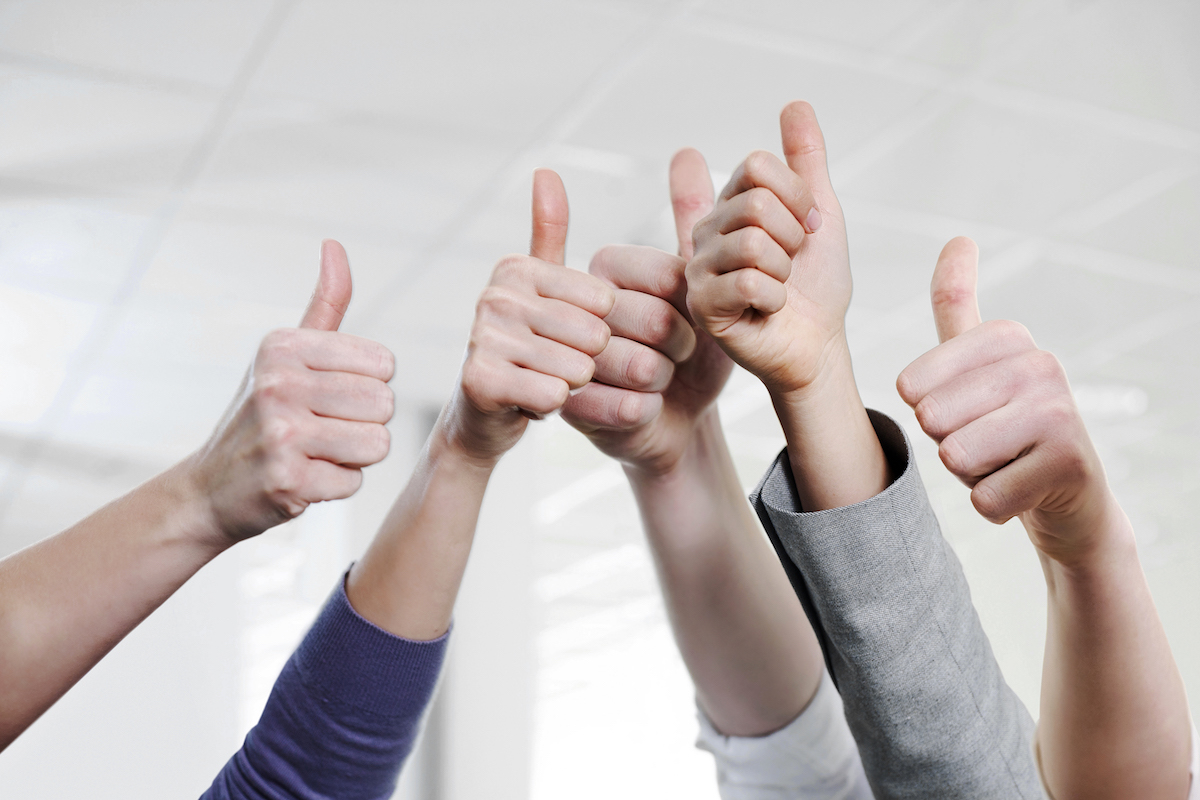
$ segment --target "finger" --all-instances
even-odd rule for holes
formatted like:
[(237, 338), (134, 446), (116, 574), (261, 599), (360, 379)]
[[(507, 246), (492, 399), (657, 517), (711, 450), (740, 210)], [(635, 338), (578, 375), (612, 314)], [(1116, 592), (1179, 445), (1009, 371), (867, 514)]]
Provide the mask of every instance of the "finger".
[(979, 325), (981, 321), (976, 295), (977, 283), (978, 248), (974, 241), (966, 237), (957, 237), (946, 244), (939, 256), (931, 283), (931, 299), (939, 340), (943, 343)]
[(567, 399), (562, 409), (563, 420), (583, 430), (606, 429), (624, 431), (638, 428), (648, 424), (658, 416), (663, 406), (662, 394), (650, 392), (639, 392), (594, 382)]
[(518, 366), (507, 360), (489, 355), (478, 357), (471, 356), (464, 366), (463, 387), (477, 407), (487, 413), (506, 408), (527, 411), (538, 417), (554, 413), (566, 402), (569, 396), (570, 387), (563, 379)]
[(1018, 323), (1007, 320), (993, 320), (979, 325), (931, 350), (912, 362), (897, 378), (897, 389), (903, 400), (911, 406), (916, 406), (922, 398), (934, 389), (961, 375), (995, 362), (1038, 349), (1028, 330)]
[(595, 372), (592, 379), (611, 386), (642, 392), (661, 392), (669, 384), (674, 372), (674, 363), (661, 353), (643, 344), (620, 337), (613, 337), (606, 348), (595, 360)]
[(1048, 448), (1036, 445), (1031, 452), (976, 482), (971, 493), (972, 503), (980, 514), (993, 523), (1000, 524), (1017, 515), (1042, 505), (1055, 481), (1057, 458)]
[(914, 410), (917, 419), (925, 433), (938, 442), (950, 434), (971, 422), (1009, 403), (1016, 395), (1023, 382), (1023, 356), (1015, 356), (959, 375), (933, 389), (918, 402)]
[(342, 372), (313, 372), (314, 381), (309, 400), (309, 409), (318, 416), (373, 423), (388, 423), (394, 412), (394, 392), (385, 382), (358, 374)]
[[(811, 105), (803, 101), (797, 101), (787, 105), (781, 113), (780, 123), (783, 151), (788, 165), (810, 191), (822, 197), (828, 202), (833, 202), (833, 189), (829, 178), (825, 142), (814, 111)], [(822, 224), (821, 215), (815, 198), (807, 217), (796, 217), (803, 221), (808, 232), (815, 232)]]
[(301, 328), (286, 328), (273, 331), (264, 338), (255, 359), (255, 372), (261, 372), (262, 368), (277, 364), (300, 364), (310, 369), (324, 371), (351, 372), (384, 381), (390, 380), (393, 375), (395, 363), (393, 354), (380, 343), (350, 334)]
[(490, 287), (508, 286), (526, 290), (531, 289), (540, 296), (564, 301), (602, 318), (610, 312), (615, 301), (613, 289), (602, 280), (590, 274), (571, 269), (564, 269), (530, 257), (520, 256), (510, 256), (501, 260), (495, 269)]
[(792, 270), (792, 260), (782, 247), (761, 228), (755, 227), (739, 229), (721, 236), (712, 261), (718, 272), (731, 272), (747, 267), (755, 268), (781, 282), (786, 281)]
[(617, 290), (617, 303), (605, 320), (613, 335), (635, 341), (654, 349), (676, 363), (681, 363), (690, 357), (696, 346), (696, 337), (693, 327), (676, 308), (666, 301), (640, 292), (625, 290)]
[(306, 466), (299, 493), (311, 503), (348, 498), (357, 492), (362, 483), (361, 469), (343, 466), (319, 459), (310, 459)]
[(338, 329), (351, 300), (352, 284), (347, 255), (341, 244), (331, 239), (322, 242), (320, 259), (318, 283), (298, 327), (330, 331)]
[(479, 329), (492, 328), (508, 331), (514, 335), (531, 330), (538, 335), (561, 343), (592, 356), (599, 354), (608, 342), (610, 329), (604, 320), (570, 303), (501, 285), (486, 287), (477, 304), (476, 317)]
[(560, 265), (565, 264), (565, 250), (569, 216), (567, 196), (561, 179), (553, 170), (539, 169), (534, 172), (532, 200), (532, 234), (529, 255), (547, 262)]
[(596, 252), (589, 266), (589, 272), (617, 288), (645, 293), (666, 300), (682, 312), (686, 309), (686, 260), (653, 247), (634, 245), (609, 245)]
[(319, 459), (344, 466), (360, 468), (379, 462), (386, 456), (390, 448), (390, 435), (386, 427), (380, 424), (344, 420), (326, 417), (312, 417), (314, 423), (306, 433), (303, 451), (311, 458)]
[(1042, 433), (1040, 421), (1023, 402), (1006, 405), (971, 422), (945, 437), (939, 446), (939, 457), (950, 472), (970, 485), (1019, 458), (1039, 441)]
[(798, 251), (805, 235), (803, 228), (792, 214), (772, 192), (762, 188), (753, 188), (730, 199), (712, 216), (711, 223), (719, 233), (725, 234), (747, 227), (761, 228), (791, 257)]
[(593, 358), (571, 347), (533, 334), (527, 330), (523, 334), (492, 327), (473, 332), (470, 350), (484, 354), (487, 358), (509, 363), (562, 380), (572, 389), (580, 388), (590, 381), (594, 373), (595, 363)]
[(802, 178), (774, 155), (764, 151), (757, 151), (746, 158), (736, 170), (719, 197), (724, 201), (758, 186), (774, 193), (792, 215), (810, 234), (820, 228), (821, 218), (812, 191)]
[(765, 315), (774, 314), (786, 305), (787, 294), (785, 285), (757, 269), (745, 268), (710, 278), (703, 287), (701, 301), (706, 317), (735, 317), (750, 307)]
[(670, 195), (678, 242), (678, 254), (687, 261), (692, 257), (694, 250), (692, 231), (696, 223), (711, 212), (714, 202), (712, 180), (703, 155), (693, 148), (686, 148), (677, 152), (671, 161), (669, 173)]

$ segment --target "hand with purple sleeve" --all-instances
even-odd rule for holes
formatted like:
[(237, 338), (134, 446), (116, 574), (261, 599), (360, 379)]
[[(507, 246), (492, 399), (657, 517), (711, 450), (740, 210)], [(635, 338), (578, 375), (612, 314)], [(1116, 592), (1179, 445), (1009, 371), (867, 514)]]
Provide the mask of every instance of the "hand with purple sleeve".
[(562, 183), (554, 172), (538, 171), (534, 178), (532, 255), (501, 258), (479, 302), (458, 384), (434, 426), (411, 477), (362, 558), (354, 564), (281, 674), (258, 724), (206, 794), (207, 798), (300, 798), (389, 798), (436, 684), (452, 614), (487, 483), (500, 458), (521, 438), (531, 419), (556, 411), (568, 398), (570, 390), (586, 385), (594, 371), (594, 357), (604, 349), (610, 334), (603, 318), (613, 306), (613, 290), (598, 278), (563, 267), (568, 207)]

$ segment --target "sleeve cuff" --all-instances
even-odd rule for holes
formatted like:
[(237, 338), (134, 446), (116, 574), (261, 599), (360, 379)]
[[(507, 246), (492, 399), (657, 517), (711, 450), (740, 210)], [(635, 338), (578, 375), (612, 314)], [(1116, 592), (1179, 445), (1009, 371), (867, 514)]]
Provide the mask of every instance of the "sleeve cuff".
[(431, 699), (444, 659), (450, 631), (431, 641), (415, 641), (391, 634), (362, 617), (353, 608), (346, 594), (344, 575), (295, 654), (294, 663), (301, 677), (308, 686), (317, 690), (322, 699), (352, 707), (379, 717), (405, 717), (420, 713)]

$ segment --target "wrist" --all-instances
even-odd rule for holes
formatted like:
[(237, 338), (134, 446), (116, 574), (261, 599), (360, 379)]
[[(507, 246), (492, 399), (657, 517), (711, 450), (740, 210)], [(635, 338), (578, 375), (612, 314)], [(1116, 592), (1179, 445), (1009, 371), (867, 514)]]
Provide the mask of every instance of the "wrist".
[(1057, 586), (1071, 585), (1083, 586), (1105, 581), (1129, 565), (1138, 563), (1136, 540), (1130, 520), (1105, 484), (1094, 500), (1069, 518), (1053, 517), (1044, 513), (1032, 512), (1022, 515), (1022, 521), (1038, 549), (1051, 591)]
[(470, 427), (458, 420), (457, 402), (452, 401), (438, 417), (425, 444), (424, 456), (429, 462), (472, 473), (477, 473), (485, 478), (489, 477), (508, 448), (487, 449), (473, 446), (472, 441), (475, 437), (470, 434)]
[(718, 441), (723, 443), (724, 439), (717, 407), (714, 403), (699, 415), (690, 421), (687, 429), (684, 433), (685, 443), (674, 457), (657, 457), (640, 460), (622, 460), (621, 464), (631, 484), (652, 489), (658, 485), (665, 486), (688, 478), (707, 463), (712, 448)]
[(767, 387), (775, 407), (802, 416), (808, 416), (815, 410), (828, 408), (852, 398), (858, 398), (848, 344), (843, 331), (829, 341), (822, 351), (819, 365), (809, 381), (784, 387)]
[(809, 512), (845, 507), (870, 499), (888, 487), (893, 478), (889, 464), (857, 389), (848, 348), (843, 335), (835, 342), (827, 360), (813, 381), (787, 392), (772, 392), (772, 401), (787, 440), (788, 456), (802, 509)]
[(232, 530), (224, 521), (215, 499), (205, 483), (201, 466), (202, 452), (196, 452), (156, 478), (163, 501), (172, 511), (178, 523), (162, 527), (166, 535), (200, 551), (210, 560), (245, 538), (243, 531)]
[(489, 471), (494, 469), (504, 454), (518, 442), (523, 434), (526, 420), (514, 410), (510, 412), (516, 425), (510, 425), (475, 408), (463, 395), (461, 391), (456, 391), (440, 413), (433, 427), (427, 445), (440, 457), (462, 463), (466, 467)]

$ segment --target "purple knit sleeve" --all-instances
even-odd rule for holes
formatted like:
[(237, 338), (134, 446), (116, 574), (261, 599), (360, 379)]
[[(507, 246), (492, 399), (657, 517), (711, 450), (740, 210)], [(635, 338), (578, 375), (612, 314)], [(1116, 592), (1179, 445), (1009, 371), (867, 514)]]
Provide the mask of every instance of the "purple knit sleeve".
[(341, 581), (276, 681), (261, 718), (203, 796), (203, 800), (381, 800), (392, 796), (402, 764), (414, 745), (421, 717), (430, 701), (443, 662), (448, 634), (428, 642), (408, 640), (388, 633), (357, 614), (348, 601)]

